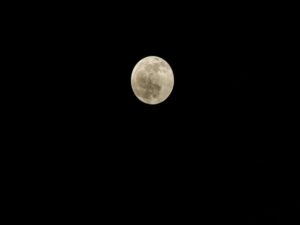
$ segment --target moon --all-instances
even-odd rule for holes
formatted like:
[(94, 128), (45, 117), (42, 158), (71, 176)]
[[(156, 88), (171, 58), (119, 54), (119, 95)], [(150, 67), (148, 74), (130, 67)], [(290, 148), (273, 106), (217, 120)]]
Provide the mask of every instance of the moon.
[(152, 105), (158, 104), (164, 101), (168, 98), (172, 91), (174, 86), (174, 75), (172, 70), (169, 64), (163, 59), (157, 56), (149, 56), (140, 60), (135, 66), (132, 72), (131, 77), (131, 86), (134, 93), (137, 98), (144, 103)]

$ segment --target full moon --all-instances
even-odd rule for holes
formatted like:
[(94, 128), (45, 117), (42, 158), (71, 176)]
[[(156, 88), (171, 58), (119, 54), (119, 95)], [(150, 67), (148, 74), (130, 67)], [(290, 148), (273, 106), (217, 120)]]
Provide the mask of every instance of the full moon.
[(131, 77), (131, 85), (134, 93), (138, 99), (144, 103), (153, 105), (158, 104), (164, 101), (168, 98), (171, 93), (174, 86), (174, 77), (173, 72), (169, 64), (163, 59), (159, 57), (155, 56), (149, 56), (140, 60), (135, 66), (132, 72)]

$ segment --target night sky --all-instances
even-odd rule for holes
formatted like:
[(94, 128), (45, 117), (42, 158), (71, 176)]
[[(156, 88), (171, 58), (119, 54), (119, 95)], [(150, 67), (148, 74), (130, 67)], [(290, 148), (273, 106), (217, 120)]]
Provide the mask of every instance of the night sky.
[[(63, 7), (51, 12), (33, 28), (26, 28), (24, 32), (29, 34), (38, 27), (36, 35), (28, 39), (32, 45), (27, 45), (24, 51), (31, 51), (29, 58), (37, 66), (32, 73), (31, 88), (27, 90), (29, 94), (20, 101), (35, 123), (26, 122), (37, 136), (35, 145), (46, 152), (32, 155), (45, 170), (41, 179), (50, 179), (56, 194), (49, 194), (55, 199), (54, 204), (88, 211), (90, 217), (99, 222), (104, 214), (114, 221), (144, 224), (148, 221), (157, 222), (190, 224), (196, 222), (200, 224), (281, 224), (282, 197), (279, 193), (278, 182), (283, 175), (279, 163), (279, 156), (274, 147), (280, 148), (283, 144), (277, 137), (276, 104), (281, 98), (274, 81), (282, 69), (277, 57), (280, 50), (274, 37), (278, 24), (266, 10), (259, 7), (254, 11), (247, 6), (211, 5), (158, 5), (141, 5), (142, 10), (125, 10), (120, 13), (98, 6), (74, 6)], [(175, 82), (173, 91), (166, 101), (158, 105), (146, 105), (135, 97), (131, 88), (130, 78), (133, 67), (141, 58), (152, 55), (159, 56), (166, 60), (173, 69)], [(119, 9), (126, 6), (118, 5)]]

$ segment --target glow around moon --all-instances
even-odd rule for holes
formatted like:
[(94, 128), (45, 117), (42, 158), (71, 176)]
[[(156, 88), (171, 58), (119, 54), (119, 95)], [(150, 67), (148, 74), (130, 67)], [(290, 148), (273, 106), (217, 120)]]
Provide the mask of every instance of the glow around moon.
[(149, 56), (140, 60), (135, 66), (132, 72), (131, 79), (131, 85), (134, 93), (139, 100), (147, 104), (152, 104), (150, 105), (158, 104), (164, 101), (168, 98), (171, 93), (174, 86), (174, 77), (173, 72), (169, 64), (163, 59), (159, 57), (155, 56)]

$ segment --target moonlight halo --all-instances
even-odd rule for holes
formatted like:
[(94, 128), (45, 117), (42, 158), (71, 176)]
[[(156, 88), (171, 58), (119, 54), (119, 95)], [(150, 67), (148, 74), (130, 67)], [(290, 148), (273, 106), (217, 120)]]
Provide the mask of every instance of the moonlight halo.
[(174, 86), (174, 77), (173, 72), (169, 64), (163, 59), (157, 56), (149, 56), (140, 60), (135, 66), (132, 72), (131, 77), (131, 86), (136, 97), (141, 101), (147, 104), (153, 105), (158, 104), (164, 101), (168, 98), (172, 91)]

